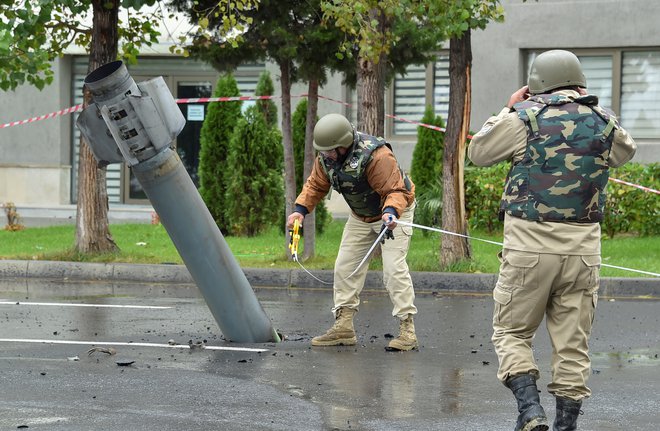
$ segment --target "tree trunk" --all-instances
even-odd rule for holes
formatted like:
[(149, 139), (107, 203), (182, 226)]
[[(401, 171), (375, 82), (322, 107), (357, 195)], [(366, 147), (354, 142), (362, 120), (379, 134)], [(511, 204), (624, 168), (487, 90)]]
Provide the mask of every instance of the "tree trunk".
[[(313, 132), (316, 120), (318, 109), (318, 93), (319, 83), (318, 79), (310, 79), (308, 86), (308, 100), (306, 118), (305, 145), (303, 169), (303, 182), (308, 178), (312, 170), (315, 159), (315, 150), (313, 146)], [(305, 260), (315, 255), (315, 245), (316, 223), (315, 219), (316, 211), (313, 211), (305, 217), (303, 225), (304, 229), (304, 247), (302, 259)]]
[(375, 136), (384, 136), (384, 86), (382, 70), (382, 61), (377, 64), (367, 59), (361, 58), (358, 62), (358, 79), (359, 83), (357, 87), (359, 92), (358, 99), (359, 103), (358, 110), (358, 122), (357, 129), (362, 132)]
[[(467, 235), (467, 223), (465, 211), (464, 184), (463, 174), (464, 170), (465, 145), (469, 131), (469, 124), (471, 104), (471, 67), (472, 57), (471, 53), (470, 30), (468, 30), (459, 38), (454, 37), (450, 41), (450, 90), (449, 113), (446, 130), (443, 163), (443, 193), (442, 226), (444, 230)], [(446, 267), (456, 262), (470, 258), (471, 254), (470, 246), (467, 238), (447, 234), (443, 234), (441, 238), (441, 267)]]
[[(282, 121), (281, 126), (283, 139), (285, 194), (285, 224), (286, 218), (293, 210), (296, 195), (295, 162), (293, 147), (291, 119), (291, 79), (290, 75), (291, 61), (284, 61), (280, 63), (281, 80), (281, 94)], [(284, 245), (287, 256), (291, 259), (291, 251), (289, 248), (289, 238), (285, 234), (285, 241)]]
[[(358, 91), (358, 130), (376, 136), (384, 136), (385, 109), (384, 104), (385, 74), (386, 54), (382, 53), (376, 61), (362, 57), (358, 58), (358, 71), (357, 75), (358, 83), (357, 87)], [(376, 8), (370, 12), (370, 17), (377, 20), (379, 24), (379, 29), (383, 34), (389, 27), (382, 12), (381, 14)]]
[[(75, 248), (77, 252), (84, 253), (111, 252), (119, 249), (113, 239), (109, 230), (108, 211), (108, 200), (106, 184), (106, 168), (97, 168), (97, 163), (88, 145), (81, 136), (80, 142), (78, 176), (76, 227), (76, 235)], [(118, 45), (118, 12), (120, 4), (120, 0), (93, 0), (93, 24), (88, 73), (105, 64), (117, 59)], [(91, 99), (91, 93), (84, 89), (84, 108), (88, 105)]]

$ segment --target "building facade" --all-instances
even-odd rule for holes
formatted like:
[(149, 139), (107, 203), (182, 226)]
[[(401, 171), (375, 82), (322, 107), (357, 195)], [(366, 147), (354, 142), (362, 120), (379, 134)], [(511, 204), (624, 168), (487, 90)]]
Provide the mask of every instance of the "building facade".
[[(635, 162), (660, 162), (660, 29), (655, 21), (660, 14), (660, 3), (655, 0), (543, 0), (539, 1), (503, 0), (506, 21), (472, 32), (472, 95), (471, 130), (478, 130), (488, 116), (498, 112), (512, 93), (526, 82), (528, 68), (535, 55), (545, 50), (558, 48), (571, 50), (581, 59), (587, 79), (590, 93), (598, 95), (603, 105), (611, 107), (639, 144)], [(13, 202), (19, 207), (47, 207), (75, 204), (76, 194), (79, 132), (74, 125), (78, 114), (72, 113), (0, 129), (0, 203)], [(446, 119), (448, 115), (449, 87), (448, 52), (440, 51), (435, 62), (425, 65), (411, 65), (406, 76), (398, 76), (386, 92), (386, 134), (404, 168), (409, 168), (416, 139), (417, 127), (408, 121), (419, 121), (427, 105), (433, 106), (436, 113)], [(41, 91), (27, 85), (0, 95), (0, 125), (60, 111), (82, 103), (82, 83), (87, 71), (86, 55), (72, 53), (54, 63), (55, 82)], [(138, 65), (128, 68), (136, 82), (162, 75), (175, 98), (211, 97), (219, 73), (206, 64), (172, 56), (154, 54), (141, 57)], [(179, 104), (187, 121), (185, 129), (177, 139), (176, 146), (190, 175), (195, 181), (199, 150), (199, 135), (207, 103)], [(148, 202), (126, 166), (112, 165), (108, 169), (108, 189), (110, 204), (142, 204)], [(320, 90), (319, 115), (336, 111), (355, 119), (355, 92), (341, 85), (341, 76), (335, 76)], [(278, 68), (273, 64), (244, 65), (235, 73), (242, 95), (252, 96), (260, 74), (267, 69), (275, 82), (276, 96), (279, 92)], [(294, 108), (306, 90), (306, 84), (295, 84), (292, 90)]]

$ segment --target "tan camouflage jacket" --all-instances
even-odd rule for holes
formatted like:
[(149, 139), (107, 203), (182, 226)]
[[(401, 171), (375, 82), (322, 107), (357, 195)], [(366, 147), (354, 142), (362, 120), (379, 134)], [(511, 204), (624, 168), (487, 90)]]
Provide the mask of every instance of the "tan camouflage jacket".
[[(371, 188), (381, 196), (381, 208), (391, 207), (396, 211), (397, 217), (401, 215), (405, 209), (413, 204), (415, 197), (415, 188), (413, 183), (410, 191), (407, 190), (400, 172), (398, 163), (392, 151), (385, 145), (373, 151), (372, 159), (367, 166), (365, 174)], [(316, 206), (328, 193), (331, 188), (331, 184), (321, 165), (318, 155), (310, 175), (307, 179), (301, 192), (296, 199), (295, 204), (305, 207), (310, 213)], [(380, 220), (380, 216), (370, 218), (360, 217), (353, 213), (355, 217), (364, 222), (371, 222)]]

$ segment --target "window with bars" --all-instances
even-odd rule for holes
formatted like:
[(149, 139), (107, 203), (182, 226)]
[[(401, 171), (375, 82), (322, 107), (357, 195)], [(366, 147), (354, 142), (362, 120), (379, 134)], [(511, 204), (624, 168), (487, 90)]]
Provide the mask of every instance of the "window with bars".
[(632, 52), (624, 52), (622, 56), (621, 81), (621, 121), (624, 126), (636, 139), (660, 137), (660, 124), (658, 120), (660, 116), (660, 51), (636, 51)]
[(426, 105), (426, 67), (423, 65), (414, 65), (408, 67), (405, 76), (398, 75), (393, 82), (393, 133), (396, 135), (410, 135), (416, 133), (416, 126), (408, 122), (401, 120), (419, 121), (422, 117), (424, 113)]
[(427, 66), (421, 65), (412, 65), (407, 68), (405, 76), (399, 75), (395, 77), (392, 87), (393, 109), (392, 131), (393, 135), (416, 135), (418, 126), (407, 121), (421, 121), (427, 105), (434, 106), (435, 114), (446, 120), (448, 114), (449, 94), (449, 55), (439, 55), (436, 61)]
[(434, 64), (433, 91), (433, 104), (436, 115), (440, 115), (446, 123), (449, 110), (449, 91), (450, 87), (449, 68), (449, 55), (440, 55)]
[(578, 56), (588, 85), (588, 93), (596, 95), (599, 99), (599, 104), (608, 108), (612, 106), (612, 56)]

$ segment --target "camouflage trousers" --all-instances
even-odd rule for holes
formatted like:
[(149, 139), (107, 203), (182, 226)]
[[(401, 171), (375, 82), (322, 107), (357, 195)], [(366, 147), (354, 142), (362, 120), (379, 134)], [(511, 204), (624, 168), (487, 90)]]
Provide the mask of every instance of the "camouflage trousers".
[[(365, 262), (357, 272), (347, 279), (364, 257), (380, 233), (382, 222), (378, 221), (370, 223), (360, 221), (351, 215), (345, 225), (334, 271), (334, 301), (333, 314), (339, 307), (349, 307), (357, 310), (360, 303), (360, 294), (363, 288), (368, 269), (368, 262)], [(392, 315), (403, 318), (408, 314), (416, 314), (417, 310), (414, 304), (415, 295), (406, 259), (412, 234), (412, 227), (397, 225), (393, 231), (394, 239), (388, 239), (381, 245), (383, 266), (383, 282), (393, 305)], [(400, 220), (412, 223), (414, 212), (414, 204), (400, 215)]]
[(492, 340), (499, 360), (498, 379), (504, 383), (508, 377), (523, 374), (534, 374), (538, 379), (539, 371), (532, 352), (532, 340), (545, 315), (548, 333), (552, 344), (551, 370), (553, 379), (548, 385), (548, 391), (554, 395), (578, 400), (590, 396), (591, 390), (586, 386), (591, 366), (588, 343), (598, 298), (600, 255), (581, 256), (535, 253), (504, 249), (500, 256), (501, 265), (498, 280), (493, 293), (494, 300), (493, 333)]

